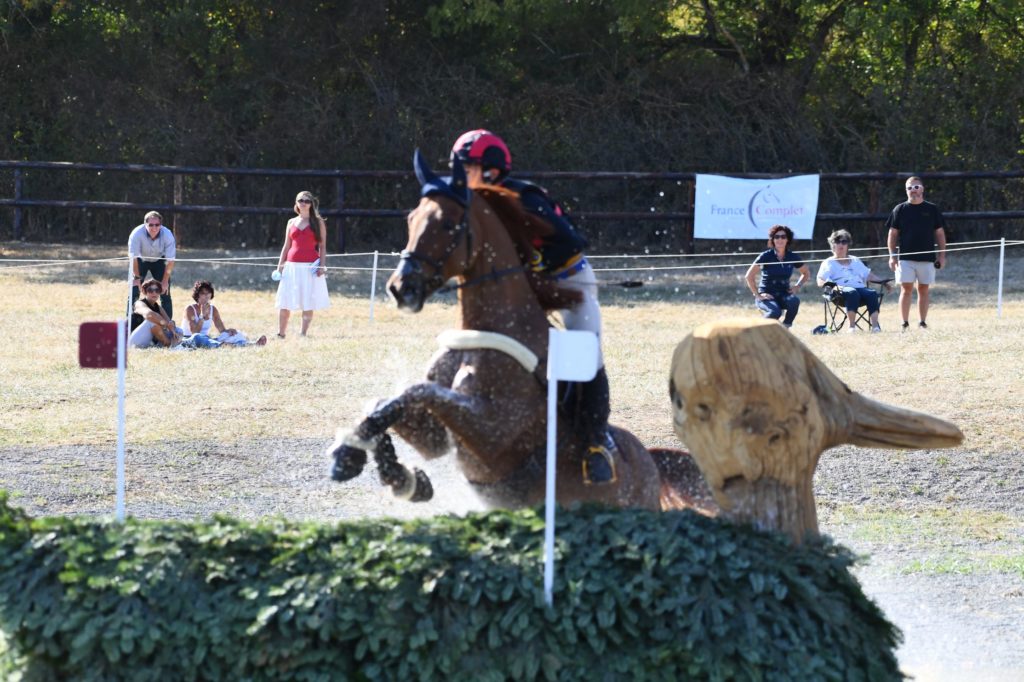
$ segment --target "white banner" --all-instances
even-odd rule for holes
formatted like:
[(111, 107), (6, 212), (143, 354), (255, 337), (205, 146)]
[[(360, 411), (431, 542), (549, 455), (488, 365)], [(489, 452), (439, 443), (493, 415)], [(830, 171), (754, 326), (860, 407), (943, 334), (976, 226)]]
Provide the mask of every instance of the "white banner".
[(817, 211), (819, 184), (819, 175), (807, 175), (778, 179), (743, 179), (697, 173), (694, 218), (694, 237), (704, 239), (767, 239), (767, 231), (772, 225), (781, 224), (791, 228), (797, 239), (811, 239)]

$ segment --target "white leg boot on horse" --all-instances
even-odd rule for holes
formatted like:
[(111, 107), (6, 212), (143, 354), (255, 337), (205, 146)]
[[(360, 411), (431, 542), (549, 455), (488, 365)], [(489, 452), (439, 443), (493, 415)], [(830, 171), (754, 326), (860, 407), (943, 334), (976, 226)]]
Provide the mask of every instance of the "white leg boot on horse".
[(350, 434), (339, 434), (338, 438), (329, 449), (333, 457), (331, 476), (335, 481), (347, 481), (357, 476), (362, 472), (367, 460), (366, 450), (373, 450), (381, 482), (391, 487), (396, 497), (414, 502), (427, 501), (433, 497), (433, 489), (427, 474), (416, 467), (411, 471), (399, 462), (390, 436), (386, 430), (404, 415), (403, 405), (400, 398), (384, 401)]

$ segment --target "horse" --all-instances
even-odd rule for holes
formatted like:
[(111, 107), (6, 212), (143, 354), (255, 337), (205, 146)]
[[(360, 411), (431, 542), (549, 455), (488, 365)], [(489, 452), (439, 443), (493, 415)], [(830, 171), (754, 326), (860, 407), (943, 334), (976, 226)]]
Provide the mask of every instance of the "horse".
[[(372, 450), (381, 480), (401, 499), (424, 502), (433, 496), (432, 484), (423, 470), (410, 470), (397, 459), (389, 429), (429, 460), (454, 451), (459, 469), (481, 500), (491, 508), (518, 508), (537, 505), (544, 500), (546, 456), (546, 361), (550, 323), (546, 311), (567, 305), (578, 293), (558, 288), (553, 280), (539, 276), (525, 264), (523, 250), (529, 235), (551, 228), (523, 209), (515, 193), (501, 187), (467, 188), (464, 167), (453, 157), (452, 180), (441, 179), (430, 170), (417, 149), (413, 164), (422, 189), (419, 205), (407, 216), (408, 242), (386, 288), (400, 309), (414, 314), (450, 280), (455, 279), (462, 328), (440, 334), (440, 349), (430, 362), (425, 381), (410, 386), (398, 396), (383, 400), (351, 431), (341, 431), (326, 452), (333, 458), (331, 477), (340, 482), (360, 475)], [(590, 502), (658, 510), (690, 507), (710, 513), (715, 504), (695, 464), (686, 452), (666, 449), (647, 450), (633, 434), (620, 427), (608, 425), (619, 454), (616, 481), (592, 486), (582, 481), (580, 460), (588, 444), (572, 428), (571, 419), (559, 418), (557, 434), (556, 497), (558, 504)]]

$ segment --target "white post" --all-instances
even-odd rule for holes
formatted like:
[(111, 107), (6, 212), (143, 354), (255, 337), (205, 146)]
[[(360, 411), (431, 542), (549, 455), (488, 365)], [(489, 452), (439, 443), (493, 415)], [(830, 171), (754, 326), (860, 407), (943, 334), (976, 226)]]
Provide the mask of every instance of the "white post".
[(555, 516), (556, 492), (557, 392), (557, 380), (576, 381), (588, 381), (594, 378), (599, 368), (599, 343), (596, 335), (586, 331), (560, 331), (549, 328), (547, 380), (548, 384), (547, 419), (547, 450), (546, 473), (544, 573), (545, 602), (550, 606), (553, 602)]
[(370, 310), (369, 317), (371, 321), (374, 319), (374, 307), (376, 283), (378, 263), (378, 258), (379, 252), (375, 250), (373, 258), (371, 285)]
[(119, 321), (117, 331), (117, 423), (116, 466), (115, 517), (118, 522), (124, 522), (125, 512), (125, 402), (126, 358), (127, 338), (131, 323), (132, 309), (131, 303), (134, 274), (133, 266), (136, 256), (130, 253), (128, 268), (128, 308), (126, 317)]
[(117, 369), (118, 381), (116, 468), (116, 491), (115, 514), (117, 522), (123, 522), (125, 517), (125, 391), (127, 326), (130, 322), (130, 317), (124, 320), (119, 320), (117, 328)]
[[(556, 479), (555, 471), (557, 430), (557, 379), (551, 377), (551, 366), (549, 362), (548, 373), (547, 416), (547, 440), (545, 522), (544, 567), (544, 590), (546, 603), (551, 606), (553, 602), (554, 558)], [(549, 334), (554, 333), (554, 330), (549, 330)]]
[(1006, 238), (1004, 237), (1000, 239), (999, 265), (998, 272), (997, 314), (997, 318), (1001, 318), (1002, 302), (1004, 267), (1005, 245)]

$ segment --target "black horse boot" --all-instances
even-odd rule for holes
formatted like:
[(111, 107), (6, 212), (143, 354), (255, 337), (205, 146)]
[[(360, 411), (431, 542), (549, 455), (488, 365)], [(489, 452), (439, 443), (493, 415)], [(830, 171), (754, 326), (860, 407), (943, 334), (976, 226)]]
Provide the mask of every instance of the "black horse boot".
[(610, 412), (610, 394), (608, 378), (605, 370), (602, 366), (591, 381), (578, 385), (579, 394), (576, 408), (578, 417), (577, 426), (588, 438), (588, 450), (583, 454), (582, 469), (583, 480), (586, 485), (614, 483), (617, 479), (615, 460), (616, 445), (608, 433), (607, 423)]

